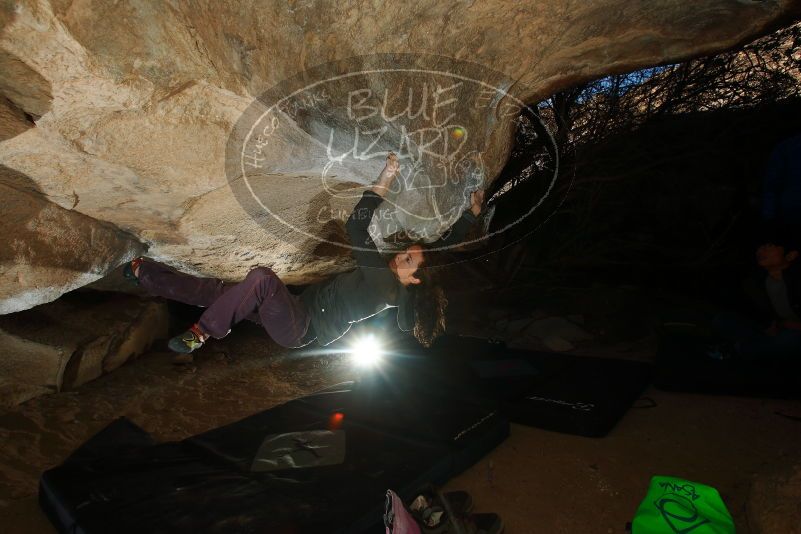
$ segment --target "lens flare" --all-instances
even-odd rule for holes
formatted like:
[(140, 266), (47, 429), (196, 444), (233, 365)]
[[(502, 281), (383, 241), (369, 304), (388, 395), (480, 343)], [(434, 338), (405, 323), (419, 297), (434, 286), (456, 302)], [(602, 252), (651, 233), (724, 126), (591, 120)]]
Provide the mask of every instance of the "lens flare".
[(329, 419), (329, 430), (337, 430), (341, 427), (344, 420), (344, 414), (340, 412), (336, 412), (331, 415)]
[(351, 351), (353, 362), (360, 367), (371, 367), (377, 365), (381, 359), (383, 351), (379, 342), (373, 335), (368, 335), (358, 340), (353, 346)]

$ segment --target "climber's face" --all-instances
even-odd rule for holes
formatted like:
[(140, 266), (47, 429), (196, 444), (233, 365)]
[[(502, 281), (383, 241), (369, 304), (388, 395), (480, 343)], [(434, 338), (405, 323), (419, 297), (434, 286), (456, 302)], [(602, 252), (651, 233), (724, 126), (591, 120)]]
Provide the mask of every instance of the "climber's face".
[(390, 268), (395, 274), (403, 286), (414, 285), (421, 283), (420, 279), (415, 277), (414, 274), (424, 261), (423, 248), (419, 245), (412, 245), (404, 251), (397, 254), (393, 257), (389, 264)]

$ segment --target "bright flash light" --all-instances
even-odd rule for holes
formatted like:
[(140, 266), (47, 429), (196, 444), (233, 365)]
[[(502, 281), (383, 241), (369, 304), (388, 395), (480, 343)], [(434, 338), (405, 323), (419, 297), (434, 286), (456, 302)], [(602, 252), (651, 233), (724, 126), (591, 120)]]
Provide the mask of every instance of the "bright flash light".
[(353, 362), (360, 367), (371, 367), (377, 365), (381, 359), (383, 352), (380, 344), (374, 335), (369, 335), (359, 339), (353, 346), (351, 351)]

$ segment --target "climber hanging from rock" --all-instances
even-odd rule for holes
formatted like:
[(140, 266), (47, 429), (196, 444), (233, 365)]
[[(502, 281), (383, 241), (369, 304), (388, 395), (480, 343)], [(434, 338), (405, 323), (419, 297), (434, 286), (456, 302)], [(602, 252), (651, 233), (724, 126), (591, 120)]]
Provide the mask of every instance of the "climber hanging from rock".
[(428, 248), (449, 246), (461, 242), (483, 208), (484, 192), (480, 190), (471, 193), (471, 205), (454, 224), (446, 237), (428, 246), (413, 244), (386, 261), (371, 238), (368, 229), (374, 213), (399, 173), (400, 165), (396, 155), (390, 152), (384, 168), (372, 188), (364, 192), (347, 221), (346, 229), (353, 245), (352, 253), (357, 265), (356, 269), (309, 286), (299, 295), (293, 295), (271, 269), (264, 267), (253, 268), (242, 282), (231, 284), (215, 278), (202, 278), (183, 273), (160, 263), (141, 257), (125, 264), (123, 271), (126, 277), (136, 282), (153, 295), (207, 308), (196, 322), (185, 332), (169, 340), (169, 349), (181, 353), (189, 353), (199, 348), (211, 337), (218, 339), (225, 337), (238, 322), (246, 319), (261, 324), (273, 340), (284, 347), (297, 348), (315, 342), (327, 345), (343, 336), (353, 324), (391, 307), (397, 307), (397, 322), (400, 330), (411, 331), (421, 344), (428, 347), (445, 329), (444, 315), (447, 301), (441, 288), (435, 284), (431, 271), (434, 263)]

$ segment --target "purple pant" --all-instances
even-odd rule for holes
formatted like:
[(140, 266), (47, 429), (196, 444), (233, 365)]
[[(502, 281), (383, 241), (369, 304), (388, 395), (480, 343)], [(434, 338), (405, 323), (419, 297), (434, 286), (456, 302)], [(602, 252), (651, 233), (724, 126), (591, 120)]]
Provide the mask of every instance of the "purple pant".
[(138, 274), (140, 285), (151, 294), (193, 305), (207, 307), (197, 323), (203, 332), (217, 339), (225, 337), (236, 323), (246, 319), (261, 325), (275, 342), (285, 347), (298, 347), (304, 344), (310, 317), (300, 299), (291, 293), (271, 269), (264, 267), (254, 268), (247, 275), (244, 281), (236, 284), (226, 284), (220, 279), (198, 277), (182, 273), (170, 267), (144, 258), (139, 268)]

